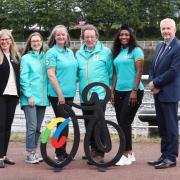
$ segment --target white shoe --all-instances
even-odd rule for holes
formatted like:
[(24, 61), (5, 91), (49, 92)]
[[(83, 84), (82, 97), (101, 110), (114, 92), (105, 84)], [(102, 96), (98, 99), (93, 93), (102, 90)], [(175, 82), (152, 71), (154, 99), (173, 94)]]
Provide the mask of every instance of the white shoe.
[(35, 154), (36, 159), (40, 162), (43, 162), (43, 158), (36, 153)]
[(123, 155), (122, 155), (121, 159), (114, 165), (119, 166), (129, 165), (132, 164), (131, 160), (127, 157)]
[(35, 154), (35, 152), (31, 151), (33, 152), (29, 152), (26, 157), (25, 160), (25, 162), (32, 164), (36, 164), (39, 163), (39, 162), (36, 157)]
[(58, 157), (56, 156), (53, 158), (56, 160), (58, 160)]
[(133, 162), (137, 161), (136, 160), (134, 153), (133, 151), (131, 154), (128, 154), (128, 158)]

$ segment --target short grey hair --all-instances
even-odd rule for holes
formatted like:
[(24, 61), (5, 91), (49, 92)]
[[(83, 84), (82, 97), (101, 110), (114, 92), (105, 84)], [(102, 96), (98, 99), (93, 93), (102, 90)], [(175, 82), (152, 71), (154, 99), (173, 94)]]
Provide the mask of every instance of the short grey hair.
[(81, 39), (84, 39), (84, 34), (86, 30), (94, 30), (96, 35), (97, 40), (99, 38), (99, 34), (98, 30), (94, 25), (88, 24), (84, 26), (81, 31)]
[(172, 27), (176, 28), (176, 24), (174, 20), (170, 18), (166, 18), (160, 21), (160, 28), (164, 22), (169, 22), (174, 26)]

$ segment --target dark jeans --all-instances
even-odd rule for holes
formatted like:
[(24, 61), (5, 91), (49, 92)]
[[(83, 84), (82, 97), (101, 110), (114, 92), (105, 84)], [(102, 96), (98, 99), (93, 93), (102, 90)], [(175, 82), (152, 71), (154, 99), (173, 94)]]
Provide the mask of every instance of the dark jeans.
[(119, 91), (115, 90), (114, 98), (115, 104), (114, 103), (115, 108), (116, 116), (118, 123), (118, 124), (122, 129), (124, 131), (126, 142), (125, 150), (128, 151), (128, 150), (132, 150), (132, 130), (131, 125), (133, 121), (137, 111), (140, 106), (141, 105), (144, 92), (145, 91), (138, 90), (137, 93), (137, 104), (134, 106), (133, 107), (129, 105), (129, 98), (131, 91)]
[(14, 116), (17, 103), (17, 99), (19, 99), (15, 96), (7, 95), (4, 95), (0, 96), (0, 158), (3, 158), (3, 156), (6, 156), (9, 142), (11, 130), (11, 126), (13, 121)]
[(156, 114), (158, 122), (158, 128), (161, 139), (161, 151), (162, 155), (161, 156), (162, 158), (166, 158), (174, 162), (176, 162), (176, 158), (178, 157), (179, 145), (179, 136), (178, 117), (178, 102), (159, 102), (158, 94), (154, 96), (155, 100), (155, 104)]
[[(96, 151), (96, 155), (103, 156), (104, 156), (104, 152), (103, 152), (99, 149), (97, 147), (95, 143), (94, 131), (92, 131), (92, 135), (90, 140), (90, 144), (91, 148), (92, 149)], [(93, 111), (89, 110), (83, 110), (83, 115), (93, 115)], [(88, 124), (89, 124), (91, 120), (86, 118), (84, 118), (84, 122), (86, 130), (87, 131)], [(101, 140), (103, 144), (104, 141), (104, 137), (102, 133), (101, 135)], [(88, 106), (87, 104), (83, 103), (80, 104), (83, 106)], [(105, 115), (106, 106), (103, 107), (104, 113)]]
[[(55, 97), (49, 96), (49, 99), (51, 103), (52, 107), (56, 117), (59, 117), (68, 118), (68, 115), (65, 113), (64, 113), (63, 109), (59, 108), (58, 107), (58, 97)], [(65, 154), (66, 152), (66, 142), (61, 148), (57, 148), (55, 152), (56, 154), (56, 156), (61, 156)], [(68, 132), (69, 130), (68, 125), (62, 132), (59, 138), (60, 140), (61, 136), (66, 136), (66, 137), (68, 136)], [(66, 104), (68, 102), (73, 102), (74, 97), (73, 99), (73, 97), (69, 97), (65, 98), (65, 100)], [(58, 123), (58, 125), (56, 126), (58, 126), (62, 123)]]

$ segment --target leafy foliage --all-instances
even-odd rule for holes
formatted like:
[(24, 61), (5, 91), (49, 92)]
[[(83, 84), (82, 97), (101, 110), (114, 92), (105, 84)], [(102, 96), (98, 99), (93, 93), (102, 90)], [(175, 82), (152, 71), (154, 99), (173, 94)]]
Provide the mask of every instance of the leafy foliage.
[[(77, 25), (79, 21), (86, 21), (86, 23), (91, 23), (98, 27), (98, 28), (103, 35), (107, 37), (111, 37), (112, 29), (116, 29), (122, 24), (129, 24), (133, 28), (135, 32), (139, 31), (143, 34), (150, 34), (144, 31), (151, 28), (155, 29), (159, 28), (159, 24), (160, 20), (166, 17), (170, 17), (174, 19), (177, 23), (177, 27), (180, 28), (180, 2), (177, 0), (150, 0), (146, 1), (142, 0), (0, 0), (0, 29), (5, 28), (12, 29), (17, 38), (24, 40), (30, 32), (35, 30), (40, 31), (43, 35), (47, 36), (53, 27), (58, 24), (64, 24), (69, 29)], [(149, 32), (153, 34), (156, 32)]]

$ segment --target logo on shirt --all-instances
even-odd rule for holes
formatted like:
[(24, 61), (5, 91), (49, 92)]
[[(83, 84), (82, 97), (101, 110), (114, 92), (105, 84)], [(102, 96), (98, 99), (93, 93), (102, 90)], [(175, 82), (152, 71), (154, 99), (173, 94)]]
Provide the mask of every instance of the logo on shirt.
[(23, 69), (23, 66), (21, 64), (20, 69), (20, 73)]
[(94, 55), (94, 60), (97, 61), (99, 59), (99, 55), (97, 54)]
[(49, 60), (46, 60), (46, 65), (49, 65)]
[(129, 58), (129, 54), (126, 54), (125, 57), (127, 60)]

